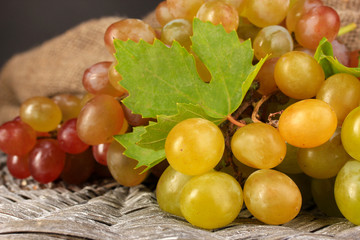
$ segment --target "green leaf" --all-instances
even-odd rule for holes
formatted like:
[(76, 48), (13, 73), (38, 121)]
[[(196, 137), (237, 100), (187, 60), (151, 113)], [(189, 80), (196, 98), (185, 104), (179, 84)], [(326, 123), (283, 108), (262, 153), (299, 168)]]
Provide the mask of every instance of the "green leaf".
[(199, 105), (185, 104), (180, 103), (178, 106), (178, 114), (169, 116), (163, 115), (158, 116), (158, 121), (156, 124), (152, 124), (146, 127), (146, 133), (140, 136), (142, 139), (138, 143), (139, 146), (147, 148), (150, 148), (154, 150), (160, 150), (164, 148), (166, 137), (170, 131), (175, 125), (183, 120), (190, 118), (202, 118), (207, 119), (212, 122), (218, 125), (226, 119), (220, 119), (209, 117), (205, 112)]
[(135, 167), (145, 166), (149, 167), (145, 170), (154, 166), (160, 162), (165, 159), (165, 153), (164, 149), (156, 151), (151, 149), (141, 147), (136, 144), (141, 139), (141, 135), (145, 133), (145, 126), (140, 126), (142, 127), (137, 127), (133, 128), (133, 132), (121, 135), (114, 136), (115, 140), (122, 144), (126, 150), (124, 152), (125, 155), (138, 161), (138, 165)]
[(315, 53), (314, 57), (319, 63), (322, 67), (324, 71), (326, 78), (327, 78), (337, 73), (347, 73), (353, 75), (357, 77), (360, 77), (360, 67), (356, 68), (350, 68), (343, 65), (335, 58), (334, 58), (332, 46), (330, 42), (328, 42), (326, 38), (323, 38), (320, 42), (318, 47)]

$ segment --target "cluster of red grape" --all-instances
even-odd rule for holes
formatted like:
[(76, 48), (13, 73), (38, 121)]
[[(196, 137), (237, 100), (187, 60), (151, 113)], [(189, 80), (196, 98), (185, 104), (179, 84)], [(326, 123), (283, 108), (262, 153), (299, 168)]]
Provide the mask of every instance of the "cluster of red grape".
[[(241, 41), (251, 38), (255, 55), (254, 62), (268, 56), (256, 78), (259, 85), (252, 99), (261, 99), (258, 107), (251, 103), (238, 114), (236, 120), (251, 118), (250, 123), (232, 130), (229, 143), (224, 138), (224, 133), (213, 123), (204, 119), (187, 119), (175, 126), (168, 135), (165, 146), (166, 157), (170, 165), (161, 176), (157, 185), (156, 196), (161, 209), (186, 218), (193, 225), (209, 229), (226, 226), (238, 216), (244, 201), (248, 210), (259, 220), (269, 224), (281, 224), (289, 221), (298, 215), (305, 196), (296, 180), (287, 175), (301, 174), (312, 177), (311, 190), (314, 201), (327, 214), (339, 213), (338, 208), (345, 217), (355, 224), (360, 224), (360, 204), (360, 147), (359, 123), (360, 119), (360, 84), (358, 78), (346, 73), (333, 74), (326, 79), (323, 68), (313, 57), (314, 52), (323, 36), (332, 44), (335, 56), (344, 66), (357, 67), (357, 50), (352, 53), (336, 39), (340, 28), (340, 20), (336, 11), (317, 0), (168, 0), (160, 3), (156, 9), (156, 17), (162, 28), (155, 29), (139, 19), (126, 19), (113, 23), (106, 29), (104, 37), (106, 47), (111, 55), (115, 53), (113, 39), (153, 42), (157, 37), (168, 46), (177, 41), (194, 56), (198, 73), (204, 82), (211, 82), (211, 75), (206, 67), (191, 49), (192, 21), (194, 17), (217, 25), (221, 23), (227, 32), (236, 31)], [(99, 163), (107, 165), (113, 177), (123, 186), (139, 185), (147, 176), (143, 168), (134, 169), (138, 161), (124, 156), (125, 148), (113, 139), (113, 135), (125, 133), (133, 126), (147, 125), (149, 121), (134, 113), (120, 102), (128, 93), (118, 82), (123, 78), (114, 68), (118, 63), (114, 62), (98, 62), (85, 70), (82, 82), (87, 94), (81, 99), (71, 95), (63, 94), (52, 98), (38, 97), (31, 98), (22, 104), (19, 117), (2, 125), (0, 129), (0, 149), (9, 155), (7, 164), (11, 174), (18, 178), (32, 177), (42, 183), (52, 182), (61, 176), (65, 181), (73, 177), (85, 179), (91, 174), (93, 167), (89, 160), (94, 157)], [(265, 123), (272, 113), (282, 111), (277, 128)], [(243, 177), (239, 184), (239, 174)]]

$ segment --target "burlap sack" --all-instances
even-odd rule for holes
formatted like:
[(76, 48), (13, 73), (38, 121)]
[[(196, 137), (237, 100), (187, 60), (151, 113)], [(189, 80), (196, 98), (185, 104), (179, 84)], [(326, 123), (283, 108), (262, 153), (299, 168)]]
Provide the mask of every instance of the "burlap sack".
[[(103, 36), (105, 29), (112, 23), (120, 19), (120, 17), (103, 17), (105, 18), (91, 20), (83, 23), (59, 36), (45, 42), (41, 45), (26, 52), (14, 56), (6, 63), (0, 73), (0, 124), (11, 119), (19, 114), (19, 107), (21, 103), (30, 97), (35, 96), (52, 96), (58, 93), (84, 93), (81, 81), (84, 70), (93, 64), (98, 62), (107, 60), (111, 61), (113, 57), (108, 53), (104, 45)], [(339, 13), (343, 26), (354, 21), (360, 26), (360, 8), (359, 0), (323, 0), (324, 4), (334, 7)], [(360, 48), (360, 27), (356, 30), (340, 38), (352, 50)], [(154, 13), (150, 13), (144, 20), (154, 27), (159, 26), (155, 18)]]

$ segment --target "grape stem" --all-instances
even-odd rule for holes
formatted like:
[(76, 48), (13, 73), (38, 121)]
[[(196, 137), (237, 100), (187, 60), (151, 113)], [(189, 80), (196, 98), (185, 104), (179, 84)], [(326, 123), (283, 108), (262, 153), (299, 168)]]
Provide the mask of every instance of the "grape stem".
[(227, 117), (227, 121), (228, 120), (233, 124), (239, 127), (242, 127), (246, 125), (247, 124), (236, 120), (232, 115), (228, 115)]
[(263, 122), (258, 119), (258, 114), (259, 110), (263, 103), (269, 99), (272, 95), (273, 94), (268, 94), (270, 95), (263, 95), (261, 98), (256, 104), (252, 113), (251, 118), (253, 122)]
[(356, 29), (357, 27), (356, 23), (352, 22), (354, 23), (351, 23), (345, 26), (341, 27), (338, 33), (338, 36), (341, 36)]

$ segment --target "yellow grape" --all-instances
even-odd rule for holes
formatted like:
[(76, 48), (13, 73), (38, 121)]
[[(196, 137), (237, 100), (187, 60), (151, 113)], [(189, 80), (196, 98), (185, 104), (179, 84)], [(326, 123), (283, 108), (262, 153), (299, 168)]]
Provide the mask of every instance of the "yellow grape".
[(116, 65), (118, 64), (117, 61), (114, 61), (111, 65), (108, 70), (108, 77), (110, 85), (112, 85), (120, 94), (118, 95), (122, 96), (125, 94), (127, 94), (127, 90), (120, 85), (119, 83), (122, 79), (122, 77), (120, 73), (115, 69)]
[(297, 216), (301, 208), (302, 202), (302, 197), (299, 189), (292, 179), (284, 174), (275, 170), (269, 169), (261, 169), (250, 175), (246, 181), (244, 187), (244, 198), (245, 204), (249, 211), (259, 220), (265, 223), (274, 225), (281, 224), (288, 222)]
[(224, 141), (224, 137), (220, 129), (213, 123), (208, 120), (200, 118), (190, 118), (178, 123), (169, 133), (166, 139), (165, 146), (165, 151), (168, 162), (175, 170), (188, 175), (198, 175), (207, 172), (215, 167), (220, 160), (223, 154), (225, 145)]
[(170, 46), (172, 45), (173, 41), (177, 41), (181, 45), (187, 49), (190, 49), (191, 43), (190, 37), (191, 37), (193, 33), (192, 30), (192, 23), (189, 21), (185, 19), (174, 19), (169, 22), (162, 28), (161, 37), (161, 41)]
[(302, 148), (310, 148), (319, 146), (329, 140), (334, 133), (337, 127), (337, 117), (330, 105), (321, 100), (315, 99), (307, 99), (294, 103), (284, 110), (279, 119), (279, 131), (281, 135), (289, 144)]
[(191, 178), (185, 185), (182, 190), (180, 198), (180, 208), (185, 219), (195, 226), (207, 229), (211, 229), (223, 227), (232, 222), (239, 214), (243, 204), (243, 193), (240, 184), (231, 176), (222, 172), (213, 171)]
[(161, 26), (165, 26), (168, 22), (174, 19), (174, 17), (170, 12), (167, 5), (167, 1), (163, 1), (159, 3), (155, 10), (155, 15), (157, 20), (160, 24)]
[(56, 94), (52, 99), (59, 107), (62, 113), (62, 121), (65, 122), (70, 119), (74, 118), (78, 118), (77, 117), (81, 110), (81, 99), (74, 95), (68, 94)]
[(192, 21), (198, 10), (205, 1), (206, 0), (167, 0), (167, 5), (170, 12), (175, 18), (181, 18), (186, 19)]

